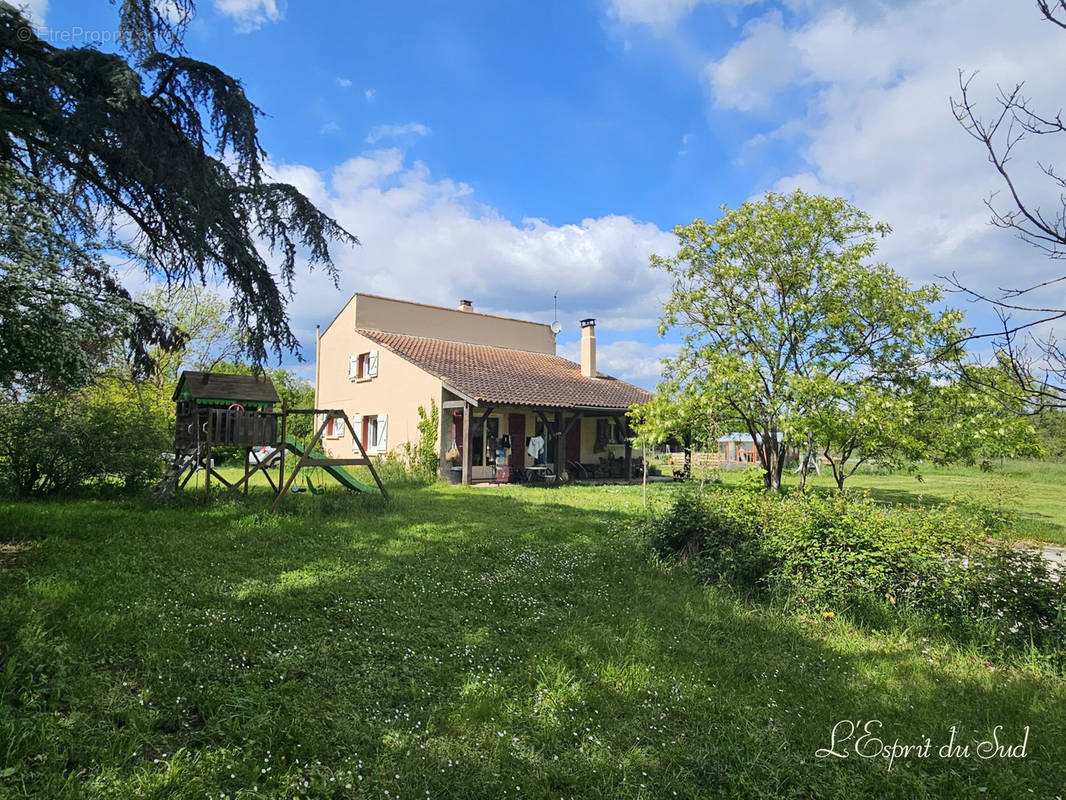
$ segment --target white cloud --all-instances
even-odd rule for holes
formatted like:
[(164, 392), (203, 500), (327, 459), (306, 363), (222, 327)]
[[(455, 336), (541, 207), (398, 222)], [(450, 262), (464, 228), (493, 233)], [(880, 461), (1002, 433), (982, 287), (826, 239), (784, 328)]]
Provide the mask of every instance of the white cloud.
[[(1022, 80), (1040, 108), (1056, 113), (1066, 93), (1066, 33), (1042, 21), (1034, 8), (992, 0), (943, 0), (939, 2), (879, 4), (858, 0), (830, 5), (795, 3), (799, 16), (770, 11), (744, 28), (742, 38), (725, 55), (708, 64), (704, 74), (717, 107), (770, 114), (799, 105), (801, 112), (749, 141), (740, 155), (743, 164), (752, 164), (767, 144), (793, 146), (805, 164), (793, 174), (780, 177), (774, 189), (800, 188), (847, 197), (876, 218), (889, 222), (896, 232), (881, 247), (881, 257), (914, 280), (926, 281), (953, 272), (978, 289), (1024, 284), (1060, 272), (1036, 250), (988, 224), (989, 214), (982, 201), (1001, 188), (981, 146), (967, 136), (951, 115), (949, 97), (958, 95), (958, 70), (982, 70), (973, 84), (988, 115), (993, 113), (996, 85), (1012, 86)], [(1057, 199), (1035, 168), (1037, 157), (1054, 161), (1051, 141), (1034, 141), (1016, 153), (1012, 163), (1025, 189), (1046, 199), (1050, 209)]]
[[(662, 360), (676, 355), (678, 348), (677, 344), (663, 343), (649, 344), (634, 340), (622, 340), (603, 344), (597, 336), (597, 370), (616, 377), (622, 377), (626, 380), (653, 391), (660, 379), (662, 371)], [(580, 339), (558, 346), (558, 355), (573, 361), (580, 363)]]
[[(669, 289), (664, 279), (648, 267), (649, 254), (674, 252), (675, 238), (652, 224), (613, 214), (558, 226), (532, 218), (515, 225), (492, 208), (478, 202), (468, 184), (433, 176), (425, 163), (407, 161), (399, 149), (372, 150), (346, 161), (325, 175), (303, 165), (274, 166), (270, 171), (277, 179), (295, 184), (323, 209), (360, 238), (363, 246), (334, 252), (342, 279), (338, 290), (319, 272), (300, 277), (291, 310), (295, 329), (307, 348), (315, 323), (326, 324), (353, 292), (362, 291), (453, 307), (460, 297), (472, 299), (477, 310), (551, 322), (554, 291), (559, 290), (559, 317), (564, 326), (561, 342), (576, 334), (578, 319), (595, 316), (603, 332), (647, 328), (655, 323)], [(658, 351), (642, 353), (637, 346), (601, 345), (601, 368), (623, 378), (654, 384), (651, 366), (660, 357)]]
[[(758, 4), (764, 0), (608, 0), (607, 13), (610, 18), (626, 24), (645, 25), (660, 33), (667, 32), (700, 5), (712, 4), (729, 8), (733, 14), (740, 7)], [(788, 0), (787, 5), (801, 5), (825, 0)], [(877, 2), (877, 0), (852, 0), (852, 2)], [(624, 44), (629, 50), (629, 41)]]
[(338, 77), (336, 80), (337, 85), (343, 88), (349, 88), (354, 84), (350, 79), (342, 77)]
[(239, 33), (249, 33), (258, 29), (265, 24), (279, 21), (284, 15), (283, 0), (280, 5), (278, 0), (215, 0), (215, 7), (217, 11), (232, 18), (235, 23), (235, 30)]
[(415, 122), (409, 123), (388, 124), (375, 126), (367, 136), (365, 140), (367, 144), (375, 144), (383, 138), (392, 138), (411, 135), (424, 136), (429, 135), (431, 132), (429, 128), (423, 124)]
[(744, 36), (722, 59), (710, 62), (705, 69), (705, 77), (713, 89), (716, 105), (746, 111), (766, 107), (780, 90), (797, 81), (802, 63), (802, 53), (793, 42), (790, 33), (784, 30), (782, 16), (776, 9), (751, 22), (745, 27)]
[(341, 131), (341, 126), (335, 121), (331, 120), (324, 124), (319, 131), (320, 135), (337, 133)]
[(615, 18), (622, 22), (648, 25), (659, 28), (673, 25), (681, 18), (687, 15), (702, 0), (610, 0), (608, 11)]
[(364, 95), (367, 101), (371, 101), (374, 98), (376, 91), (374, 88), (368, 88), (364, 90)]

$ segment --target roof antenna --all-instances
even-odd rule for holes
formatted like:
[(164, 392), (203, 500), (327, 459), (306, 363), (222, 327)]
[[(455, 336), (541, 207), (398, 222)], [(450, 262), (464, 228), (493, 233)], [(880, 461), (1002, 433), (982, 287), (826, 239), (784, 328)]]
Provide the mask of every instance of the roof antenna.
[(558, 290), (556, 290), (554, 294), (554, 320), (550, 327), (553, 335), (557, 335), (561, 331), (562, 327), (558, 320)]

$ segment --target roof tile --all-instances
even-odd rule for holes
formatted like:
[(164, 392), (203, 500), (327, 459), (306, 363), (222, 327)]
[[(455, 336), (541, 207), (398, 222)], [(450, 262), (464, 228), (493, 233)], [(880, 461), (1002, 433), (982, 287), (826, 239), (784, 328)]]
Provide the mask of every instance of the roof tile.
[(360, 329), (359, 333), (443, 380), (456, 389), (480, 402), (563, 408), (582, 406), (598, 408), (624, 409), (635, 403), (649, 401), (653, 395), (643, 389), (599, 372), (594, 380), (582, 375), (580, 365), (559, 356), (502, 348)]

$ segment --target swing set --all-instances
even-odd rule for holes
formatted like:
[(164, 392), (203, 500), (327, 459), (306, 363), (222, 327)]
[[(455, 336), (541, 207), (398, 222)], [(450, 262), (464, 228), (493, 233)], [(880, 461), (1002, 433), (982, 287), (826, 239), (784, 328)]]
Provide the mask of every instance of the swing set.
[[(177, 410), (174, 460), (166, 475), (156, 488), (157, 496), (182, 489), (197, 471), (203, 470), (205, 503), (210, 499), (212, 477), (228, 488), (225, 498), (243, 488), (246, 494), (252, 476), (261, 472), (276, 494), (272, 508), (276, 509), (287, 494), (304, 490), (295, 485), (300, 472), (309, 469), (324, 472), (352, 491), (380, 494), (387, 497), (387, 491), (345, 411), (338, 409), (291, 409), (283, 402), (280, 412), (273, 409), (279, 398), (271, 381), (264, 377), (186, 371), (182, 373), (174, 393)], [(353, 440), (353, 458), (332, 458), (315, 451), (333, 420), (342, 420)], [(244, 450), (244, 476), (231, 483), (215, 469), (211, 456), (215, 447), (238, 447)], [(306, 446), (288, 432), (288, 422), (291, 415), (311, 415), (314, 432)], [(366, 466), (375, 485), (363, 483), (346, 471), (346, 466)], [(304, 477), (308, 492), (317, 496), (326, 491), (305, 472)], [(288, 452), (299, 457), (286, 473)], [(275, 466), (279, 469), (276, 483), (268, 470)], [(252, 463), (253, 450), (265, 453)]]

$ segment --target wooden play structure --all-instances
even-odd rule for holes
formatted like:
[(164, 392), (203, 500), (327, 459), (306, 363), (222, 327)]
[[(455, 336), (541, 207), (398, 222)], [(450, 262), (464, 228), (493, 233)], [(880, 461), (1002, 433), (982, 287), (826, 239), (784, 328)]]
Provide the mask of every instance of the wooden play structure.
[[(337, 409), (291, 409), (283, 402), (280, 411), (274, 409), (280, 398), (267, 377), (185, 371), (180, 377), (173, 396), (176, 406), (175, 450), (172, 465), (155, 490), (158, 496), (183, 489), (197, 471), (204, 471), (204, 500), (210, 499), (212, 478), (227, 487), (226, 497), (243, 488), (246, 493), (253, 474), (262, 473), (276, 493), (275, 509), (294, 487), (299, 473), (307, 467), (319, 468), (350, 490), (388, 495), (345, 411)], [(315, 450), (333, 420), (342, 420), (354, 440), (353, 458), (328, 458)], [(219, 447), (242, 449), (244, 454), (244, 476), (231, 483), (214, 468), (212, 452)], [(311, 415), (316, 423), (311, 440), (305, 445), (288, 433), (288, 420), (293, 415)], [(344, 466), (366, 466), (377, 486), (364, 484), (346, 471)], [(291, 453), (299, 458), (286, 474), (286, 454)], [(320, 493), (306, 475), (307, 489), (316, 494)], [(276, 483), (269, 470), (276, 466), (278, 470)]]

